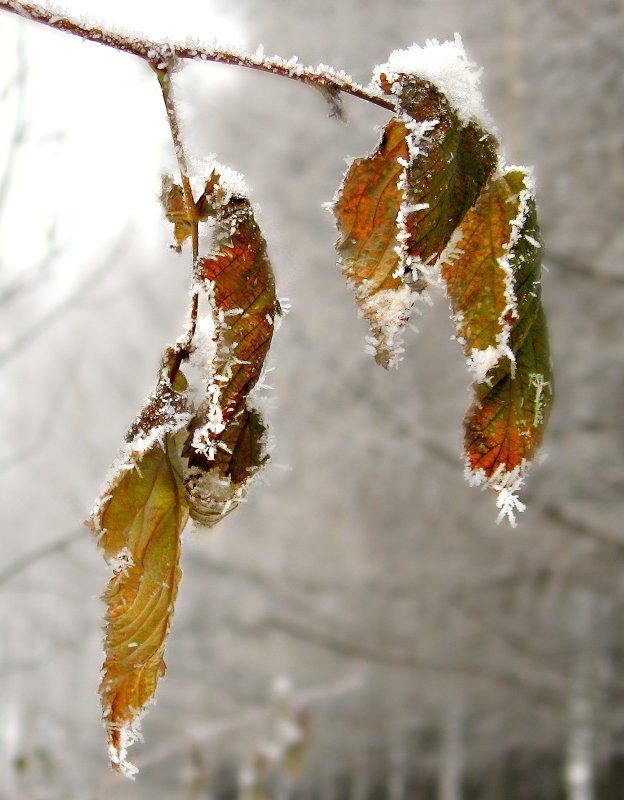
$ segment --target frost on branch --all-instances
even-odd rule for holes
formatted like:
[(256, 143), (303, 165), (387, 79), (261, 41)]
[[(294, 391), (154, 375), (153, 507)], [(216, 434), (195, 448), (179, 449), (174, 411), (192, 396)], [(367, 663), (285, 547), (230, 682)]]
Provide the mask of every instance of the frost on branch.
[[(100, 692), (112, 766), (132, 777), (136, 769), (125, 760), (128, 746), (139, 737), (139, 720), (165, 670), (163, 655), (180, 577), (180, 541), (189, 513), (199, 524), (214, 525), (243, 498), (254, 475), (266, 461), (264, 423), (248, 397), (260, 376), (279, 310), (270, 263), (248, 199), (239, 196), (213, 171), (197, 204), (196, 215), (214, 223), (213, 255), (197, 259), (189, 324), (178, 342), (165, 352), (156, 388), (131, 427), (102, 496), (97, 501), (89, 521), (113, 573), (105, 596), (106, 610), (105, 660)], [(170, 181), (164, 185), (163, 196), (167, 217), (173, 222), (178, 247), (192, 234), (193, 216), (186, 207), (182, 190)]]
[[(426, 66), (426, 60), (401, 58), (395, 53), (388, 64), (377, 68), (376, 75), (381, 89), (396, 98), (397, 112), (387, 125), (377, 149), (369, 156), (353, 162), (334, 201), (334, 210), (341, 235), (337, 247), (343, 272), (354, 288), (358, 305), (371, 324), (373, 346), (377, 361), (385, 367), (398, 366), (401, 352), (401, 331), (409, 318), (416, 297), (425, 287), (428, 279), (437, 273), (438, 261), (457, 227), (486, 184), (497, 163), (496, 140), (475, 119), (466, 117), (467, 102), (458, 110), (432, 81), (427, 71), (425, 77), (407, 68)], [(476, 95), (477, 91), (468, 64), (454, 64), (455, 74), (468, 74), (466, 81)]]

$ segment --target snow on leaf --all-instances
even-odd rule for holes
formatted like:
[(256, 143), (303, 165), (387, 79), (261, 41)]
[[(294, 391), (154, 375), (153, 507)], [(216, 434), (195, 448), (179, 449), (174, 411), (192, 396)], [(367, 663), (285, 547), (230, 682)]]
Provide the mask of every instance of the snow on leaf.
[(154, 441), (147, 449), (136, 456), (134, 467), (121, 470), (99, 506), (93, 523), (100, 536), (99, 542), (109, 563), (113, 564), (113, 574), (104, 597), (107, 606), (106, 617), (105, 660), (100, 690), (105, 725), (108, 733), (110, 759), (114, 767), (131, 777), (136, 770), (126, 759), (127, 748), (139, 735), (139, 718), (153, 697), (158, 681), (165, 671), (163, 656), (181, 572), (179, 566), (180, 538), (188, 517), (179, 452), (182, 435), (166, 432), (162, 440)]
[(486, 127), (490, 126), (490, 118), (485, 108), (479, 85), (480, 71), (475, 64), (469, 61), (460, 36), (456, 33), (453, 41), (439, 42), (435, 40), (427, 40), (424, 46), (414, 45), (406, 49), (393, 51), (386, 63), (375, 68), (374, 79), (376, 84), (381, 83), (381, 75), (385, 76), (384, 81), (389, 84), (400, 81), (402, 75), (411, 75), (430, 83), (446, 96), (453, 109), (465, 125), (474, 119)]
[(413, 303), (414, 290), (407, 284), (401, 257), (400, 231), (397, 221), (404, 198), (405, 173), (408, 163), (407, 127), (394, 117), (387, 125), (377, 148), (371, 155), (355, 160), (350, 167), (334, 202), (334, 213), (341, 236), (336, 245), (344, 274), (355, 290), (356, 302), (371, 325), (373, 345), (378, 363), (387, 368), (397, 365), (400, 348), (400, 332), (409, 317)]
[[(249, 396), (260, 377), (273, 333), (276, 318), (281, 312), (275, 293), (274, 279), (264, 239), (255, 220), (249, 199), (224, 193), (218, 176), (213, 174), (207, 185), (206, 203), (210, 205), (216, 225), (216, 253), (211, 257), (200, 258), (196, 270), (196, 281), (211, 300), (215, 326), (214, 351), (206, 381), (204, 398), (196, 410), (184, 450), (188, 463), (186, 481), (191, 517), (200, 524), (212, 527), (244, 498), (251, 479), (267, 459), (265, 451), (266, 431), (259, 412), (254, 409)], [(203, 357), (200, 346), (190, 353), (191, 366)]]
[(513, 282), (514, 310), (505, 317), (509, 324), (508, 345), (512, 357), (501, 359), (487, 371), (485, 378), (475, 384), (476, 399), (465, 420), (465, 443), (468, 477), (472, 483), (488, 485), (498, 492), (499, 520), (505, 515), (515, 525), (514, 510), (524, 510), (516, 494), (542, 440), (553, 396), (551, 368), (545, 319), (541, 303), (540, 275), (541, 254), (535, 204), (530, 176), (520, 168), (510, 168), (501, 178), (508, 186), (495, 191), (510, 192), (511, 208), (517, 212), (509, 225), (510, 231), (505, 256), (499, 257), (510, 271)]

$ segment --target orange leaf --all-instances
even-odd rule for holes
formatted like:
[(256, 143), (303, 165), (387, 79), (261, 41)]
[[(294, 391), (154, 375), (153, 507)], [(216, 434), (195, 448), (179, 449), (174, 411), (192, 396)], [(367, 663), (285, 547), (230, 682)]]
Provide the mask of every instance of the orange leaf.
[(95, 516), (95, 528), (101, 532), (100, 544), (114, 572), (103, 600), (107, 603), (105, 650), (106, 655), (100, 691), (112, 765), (131, 776), (136, 769), (126, 761), (126, 749), (137, 737), (140, 716), (154, 694), (158, 680), (166, 671), (163, 656), (181, 572), (179, 568), (180, 540), (188, 515), (178, 451), (181, 443), (173, 434), (166, 433), (162, 442), (156, 440), (131, 464), (127, 464), (115, 477)]
[(343, 272), (355, 290), (356, 301), (371, 326), (372, 337), (368, 340), (373, 347), (377, 362), (386, 368), (397, 366), (400, 352), (400, 332), (409, 317), (413, 303), (413, 291), (404, 280), (397, 220), (404, 196), (402, 185), (408, 157), (407, 130), (404, 124), (395, 119), (391, 119), (376, 150), (369, 156), (355, 160), (349, 168), (334, 204), (337, 225), (342, 235), (337, 246)]

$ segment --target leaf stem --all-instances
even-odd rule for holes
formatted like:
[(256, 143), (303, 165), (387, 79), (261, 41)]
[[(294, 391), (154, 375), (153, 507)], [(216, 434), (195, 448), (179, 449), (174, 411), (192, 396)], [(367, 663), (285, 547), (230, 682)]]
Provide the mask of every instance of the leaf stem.
[(134, 55), (147, 61), (158, 69), (165, 69), (172, 59), (217, 62), (244, 67), (277, 75), (309, 85), (321, 91), (331, 101), (340, 93), (348, 94), (388, 110), (395, 111), (394, 101), (379, 95), (354, 82), (350, 76), (326, 66), (306, 67), (294, 58), (288, 60), (275, 56), (270, 59), (259, 53), (252, 55), (230, 49), (209, 48), (198, 45), (186, 45), (154, 41), (138, 36), (132, 36), (77, 20), (22, 0), (0, 0), (0, 9), (64, 32)]
[[(199, 214), (193, 194), (189, 176), (188, 165), (182, 136), (173, 96), (171, 60), (165, 66), (157, 65), (152, 62), (150, 64), (156, 73), (161, 89), (174, 148), (179, 167), (186, 208), (192, 227), (192, 274), (195, 275), (199, 256)], [(197, 290), (193, 289), (191, 299), (190, 320), (186, 338), (179, 349), (169, 372), (169, 380), (173, 382), (185, 355), (189, 353), (196, 328), (198, 308), (198, 295)]]

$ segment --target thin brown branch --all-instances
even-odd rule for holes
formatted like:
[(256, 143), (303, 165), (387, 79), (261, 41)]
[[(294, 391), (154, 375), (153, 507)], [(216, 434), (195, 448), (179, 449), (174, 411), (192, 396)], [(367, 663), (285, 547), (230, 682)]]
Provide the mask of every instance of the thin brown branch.
[(71, 34), (141, 58), (159, 69), (166, 69), (172, 59), (216, 62), (243, 67), (280, 76), (312, 86), (320, 91), (326, 96), (335, 100), (337, 93), (345, 93), (386, 109), (394, 111), (394, 102), (372, 92), (353, 81), (350, 76), (327, 67), (306, 67), (295, 58), (288, 60), (277, 57), (267, 58), (260, 54), (252, 55), (228, 49), (209, 48), (198, 45), (187, 45), (165, 42), (155, 42), (139, 36), (132, 36), (115, 31), (106, 30), (101, 26), (88, 24), (54, 12), (33, 4), (16, 0), (0, 0), (0, 8), (51, 28)]

